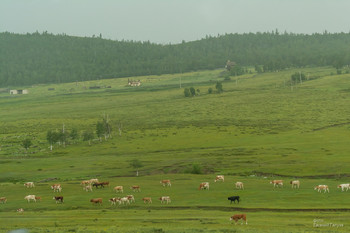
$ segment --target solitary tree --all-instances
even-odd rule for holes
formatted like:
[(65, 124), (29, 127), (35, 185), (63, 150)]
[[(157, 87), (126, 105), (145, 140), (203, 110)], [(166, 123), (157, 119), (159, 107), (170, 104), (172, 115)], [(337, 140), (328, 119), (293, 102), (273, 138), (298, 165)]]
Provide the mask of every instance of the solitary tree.
[(74, 141), (79, 138), (79, 134), (77, 129), (73, 128), (70, 134), (70, 138)]
[(31, 140), (29, 139), (25, 139), (22, 141), (22, 145), (27, 151), (29, 148), (32, 144)]
[(92, 131), (90, 130), (86, 130), (88, 131), (84, 131), (83, 134), (83, 141), (88, 141), (89, 145), (91, 145), (91, 141), (94, 137), (94, 135)]
[(222, 93), (223, 91), (222, 83), (221, 82), (217, 82), (215, 87), (216, 87), (218, 93)]
[(47, 138), (46, 136), (48, 143), (49, 141), (50, 147), (51, 152), (53, 148), (53, 144), (57, 142), (58, 142), (59, 138), (59, 134), (55, 131), (53, 131), (49, 130), (47, 133)]
[(190, 87), (190, 92), (191, 96), (195, 96), (196, 94), (195, 88), (194, 87)]
[(184, 91), (185, 98), (186, 97), (190, 97), (191, 95), (190, 89), (189, 88), (185, 88)]
[(100, 141), (102, 141), (102, 137), (105, 133), (105, 130), (103, 122), (97, 122), (96, 127), (96, 133)]

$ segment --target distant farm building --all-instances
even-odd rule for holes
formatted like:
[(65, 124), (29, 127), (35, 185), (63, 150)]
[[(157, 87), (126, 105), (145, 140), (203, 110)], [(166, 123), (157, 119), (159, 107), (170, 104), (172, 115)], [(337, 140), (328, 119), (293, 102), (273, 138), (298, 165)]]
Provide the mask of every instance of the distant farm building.
[(10, 94), (28, 94), (28, 90), (26, 89), (22, 89), (24, 90), (21, 89), (19, 90), (10, 90)]
[(140, 80), (136, 81), (130, 80), (128, 78), (128, 85), (131, 86), (140, 86), (141, 84)]

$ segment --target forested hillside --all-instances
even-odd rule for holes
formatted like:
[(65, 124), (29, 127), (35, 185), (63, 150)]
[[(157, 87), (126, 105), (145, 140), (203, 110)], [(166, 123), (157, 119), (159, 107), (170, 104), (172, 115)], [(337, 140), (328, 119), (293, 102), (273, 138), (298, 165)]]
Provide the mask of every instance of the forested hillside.
[(276, 32), (220, 35), (216, 37), (209, 36), (202, 40), (172, 45), (173, 44), (163, 45), (147, 42), (125, 41), (117, 41), (107, 40), (100, 37), (85, 38), (50, 34), (46, 32), (21, 35), (6, 32), (0, 34), (0, 87), (28, 85), (42, 83), (58, 83), (75, 81), (94, 80), (102, 78), (112, 78), (143, 75), (171, 73), (221, 68), (225, 66), (226, 61), (230, 60), (244, 66), (260, 66), (263, 71), (270, 71), (279, 70), (290, 67), (299, 67), (311, 65), (323, 66), (331, 65), (338, 69), (350, 63), (350, 33), (343, 33), (331, 34), (327, 33), (310, 35), (286, 33), (282, 34)]

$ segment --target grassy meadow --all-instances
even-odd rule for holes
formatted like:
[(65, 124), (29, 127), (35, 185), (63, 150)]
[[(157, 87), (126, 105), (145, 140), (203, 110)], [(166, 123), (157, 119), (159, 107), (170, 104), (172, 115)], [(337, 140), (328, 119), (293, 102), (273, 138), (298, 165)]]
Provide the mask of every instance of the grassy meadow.
[[(315, 67), (260, 74), (253, 73), (225, 80), (220, 76), (221, 70), (131, 78), (143, 82), (140, 87), (127, 87), (127, 78), (23, 87), (29, 90), (29, 95), (12, 95), (0, 92), (0, 197), (7, 197), (8, 202), (0, 205), (0, 232), (24, 228), (34, 232), (318, 232), (350, 232), (350, 194), (336, 188), (339, 183), (350, 183), (349, 137), (350, 133), (350, 74), (333, 75), (334, 69), (327, 67)], [(103, 114), (108, 114), (112, 125), (112, 138), (100, 142), (96, 137), (90, 144), (82, 139), (70, 140), (66, 146), (55, 144), (51, 152), (46, 138), (47, 130), (77, 129), (80, 135), (87, 130), (95, 131), (97, 122), (102, 119)], [(79, 181), (96, 177), (103, 181), (109, 181), (111, 186), (88, 193), (82, 190)], [(127, 206), (111, 206), (107, 200), (112, 197), (134, 194), (137, 202)], [(57, 205), (52, 198), (54, 194), (50, 187), (54, 183), (61, 183), (65, 202)], [(248, 225), (234, 225), (228, 219), (234, 213), (247, 213)], [(309, 80), (297, 85), (290, 85), (290, 75), (300, 71), (305, 73)], [(28, 203), (22, 198), (30, 193), (42, 197), (42, 202)], [(191, 98), (184, 98), (185, 87), (193, 87), (201, 93)], [(208, 94), (208, 88), (214, 88), (217, 81), (222, 81), (224, 92)], [(330, 193), (318, 193), (312, 188), (319, 184), (329, 184)], [(273, 179), (283, 179), (286, 187), (274, 189), (268, 182)], [(293, 179), (300, 179), (301, 185), (300, 190), (292, 190), (288, 182)], [(226, 197), (238, 194), (242, 200), (240, 204), (230, 204)], [(172, 188), (162, 187), (158, 182), (162, 179), (172, 179)], [(172, 201), (169, 205), (161, 204), (158, 198), (165, 195), (171, 196)], [(88, 201), (97, 197), (103, 197), (103, 206), (95, 206)], [(210, 181), (210, 190), (198, 190), (199, 182)], [(118, 185), (124, 185), (125, 194), (114, 194), (112, 188)], [(23, 140), (29, 138), (33, 145), (26, 151), (21, 144)], [(22, 184), (28, 181), (35, 181), (35, 189), (26, 189)], [(245, 190), (236, 190), (233, 185), (237, 181), (245, 183)], [(141, 193), (134, 193), (128, 188), (132, 185), (141, 185)], [(225, 175), (225, 182), (213, 182), (216, 174)], [(153, 204), (144, 204), (140, 199), (150, 196), (153, 200)], [(23, 208), (25, 213), (16, 213), (17, 208)], [(121, 136), (118, 131), (118, 125), (122, 125)], [(133, 161), (139, 164), (139, 168), (133, 167)], [(102, 87), (98, 89), (88, 89), (95, 86)]]

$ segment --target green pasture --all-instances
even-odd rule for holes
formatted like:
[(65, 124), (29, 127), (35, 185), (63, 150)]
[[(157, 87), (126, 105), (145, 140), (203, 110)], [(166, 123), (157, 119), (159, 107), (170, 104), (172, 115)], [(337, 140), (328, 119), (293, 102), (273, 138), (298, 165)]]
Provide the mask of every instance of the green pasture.
[[(43, 232), (47, 230), (61, 232), (67, 231), (80, 232), (116, 232), (120, 231), (124, 232), (157, 232), (161, 229), (166, 232), (229, 231), (248, 232), (252, 231), (271, 232), (305, 232), (318, 229), (349, 231), (348, 222), (350, 201), (349, 194), (336, 188), (339, 181), (327, 179), (302, 179), (300, 190), (292, 189), (288, 183), (289, 179), (285, 179), (285, 188), (273, 188), (268, 178), (251, 176), (246, 177), (226, 176), (225, 182), (213, 182), (214, 175), (191, 175), (171, 174), (137, 177), (101, 178), (110, 181), (111, 187), (95, 189), (91, 192), (84, 192), (78, 180), (62, 182), (58, 180), (49, 182), (37, 183), (36, 188), (28, 189), (21, 184), (4, 183), (0, 186), (1, 194), (8, 197), (8, 203), (0, 205), (1, 225), (0, 229), (4, 231), (16, 228), (28, 228), (36, 232)], [(132, 193), (137, 201), (129, 206), (111, 206), (107, 199), (117, 196), (121, 197)], [(248, 225), (235, 225), (228, 221), (229, 217), (236, 213), (247, 213)], [(313, 186), (320, 183), (328, 184), (330, 188), (330, 193), (319, 193), (313, 190)], [(34, 194), (42, 197), (42, 201), (36, 203), (24, 201), (24, 195)], [(50, 184), (60, 182), (63, 188), (62, 193), (56, 194), (50, 188)], [(226, 198), (232, 195), (238, 195), (242, 198), (239, 204), (230, 203)], [(171, 179), (173, 187), (162, 187), (159, 182), (163, 178)], [(169, 204), (161, 204), (158, 198), (165, 195), (170, 196), (173, 201)], [(210, 182), (210, 190), (198, 190), (199, 183), (205, 181)], [(58, 204), (51, 198), (55, 195), (64, 195), (64, 204)], [(236, 190), (233, 184), (237, 181), (242, 181), (245, 185), (245, 190)], [(92, 204), (88, 200), (99, 197), (103, 198), (102, 206)], [(124, 185), (124, 193), (114, 193), (112, 188), (117, 185)], [(141, 193), (133, 192), (128, 188), (132, 185), (141, 185)], [(153, 204), (145, 204), (140, 200), (144, 197), (152, 197)], [(333, 223), (338, 225), (314, 227), (314, 220), (319, 224)], [(16, 213), (17, 208), (23, 208), (25, 213)]]
[[(23, 87), (29, 90), (29, 95), (11, 95), (0, 92), (0, 196), (7, 196), (8, 203), (0, 205), (0, 232), (6, 232), (12, 229), (27, 228), (35, 232), (211, 232), (318, 232), (349, 231), (350, 194), (336, 188), (339, 183), (350, 183), (349, 137), (350, 133), (350, 74), (330, 75), (336, 71), (329, 67), (311, 67), (264, 74), (252, 73), (226, 80), (220, 75), (223, 70), (207, 71), (170, 75), (135, 77), (129, 79), (142, 81), (141, 87), (127, 87), (127, 78)], [(95, 131), (97, 122), (102, 119), (103, 114), (108, 114), (113, 128), (112, 138), (100, 141), (96, 137), (90, 144), (82, 140), (81, 135), (85, 130)], [(130, 185), (141, 185), (142, 193), (135, 193), (136, 203), (129, 206), (111, 207), (107, 200), (120, 194), (113, 194), (112, 187), (123, 184), (126, 194), (131, 194)], [(80, 138), (69, 141), (66, 146), (54, 144), (51, 152), (46, 137), (47, 130), (62, 130), (63, 124), (67, 132), (77, 128)], [(112, 182), (111, 186), (88, 193), (82, 190), (79, 181), (91, 178)], [(62, 183), (65, 204), (55, 204), (50, 186), (54, 183)], [(228, 220), (233, 213), (247, 213), (249, 225), (245, 226), (231, 224)], [(291, 86), (290, 75), (302, 71), (309, 80)], [(184, 98), (184, 87), (193, 87), (201, 93), (193, 98)], [(22, 198), (30, 193), (44, 198), (41, 203), (28, 203)], [(273, 179), (285, 179), (285, 188), (273, 189), (269, 182)], [(214, 88), (217, 81), (222, 81), (224, 92), (208, 94), (208, 88)], [(330, 193), (318, 193), (312, 188), (319, 184), (329, 184)], [(157, 198), (168, 194), (172, 199), (172, 204), (162, 206)], [(226, 197), (237, 194), (243, 199), (240, 204), (230, 204)], [(289, 185), (291, 179), (301, 180), (301, 190), (292, 190)], [(95, 197), (103, 197), (103, 206), (94, 206), (88, 200)], [(198, 191), (199, 182), (210, 181), (210, 190)], [(173, 187), (163, 188), (158, 182), (162, 179), (171, 179)], [(26, 151), (21, 144), (23, 140), (30, 138), (33, 146)], [(225, 183), (213, 183), (216, 174), (225, 175)], [(235, 181), (244, 181), (245, 190), (234, 190)], [(141, 202), (141, 197), (151, 196), (154, 202), (147, 206)], [(34, 181), (37, 186), (33, 189), (24, 189), (23, 182)], [(332, 223), (345, 225), (314, 227), (315, 218), (317, 223)], [(23, 214), (15, 213), (18, 208), (26, 209)], [(142, 165), (137, 168), (132, 165), (133, 160)], [(120, 136), (117, 128), (121, 123), (122, 131)], [(100, 89), (88, 89), (97, 85)]]

